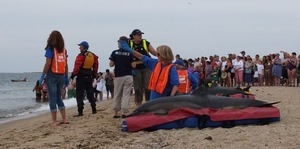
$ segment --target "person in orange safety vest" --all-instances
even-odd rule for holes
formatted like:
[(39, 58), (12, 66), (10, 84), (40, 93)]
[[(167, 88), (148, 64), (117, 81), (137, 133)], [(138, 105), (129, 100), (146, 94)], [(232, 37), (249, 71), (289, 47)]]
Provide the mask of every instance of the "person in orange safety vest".
[(179, 59), (177, 59), (174, 63), (174, 64), (176, 67), (179, 79), (179, 82), (180, 84), (178, 88), (178, 93), (176, 94), (189, 94), (190, 92), (198, 87), (198, 81), (192, 73), (187, 70), (185, 65), (184, 64), (183, 60)]

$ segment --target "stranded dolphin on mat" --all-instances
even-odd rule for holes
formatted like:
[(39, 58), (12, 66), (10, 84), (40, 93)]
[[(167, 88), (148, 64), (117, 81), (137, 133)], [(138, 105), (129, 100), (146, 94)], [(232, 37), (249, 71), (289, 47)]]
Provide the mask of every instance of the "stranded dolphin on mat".
[(137, 108), (129, 115), (127, 117), (143, 114), (148, 113), (163, 115), (167, 114), (170, 111), (174, 109), (182, 108), (197, 109), (205, 108), (222, 109), (241, 109), (249, 107), (261, 107), (270, 106), (279, 102), (268, 103), (263, 101), (257, 100), (253, 100), (245, 98), (233, 98), (221, 96), (203, 94), (201, 95), (190, 94), (192, 95), (187, 95), (171, 96), (159, 98), (145, 103), (141, 105), (141, 106)]

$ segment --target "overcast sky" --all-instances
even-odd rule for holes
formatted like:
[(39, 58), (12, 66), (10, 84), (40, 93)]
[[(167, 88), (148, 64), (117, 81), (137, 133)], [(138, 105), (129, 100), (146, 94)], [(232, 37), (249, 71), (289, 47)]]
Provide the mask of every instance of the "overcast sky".
[(113, 69), (108, 66), (109, 61), (108, 59), (113, 49), (117, 49), (117, 38), (123, 35), (129, 36), (133, 29), (138, 28), (144, 32), (143, 38), (147, 39), (155, 48), (160, 45), (169, 45), (173, 50), (174, 54), (179, 54), (184, 58), (192, 58), (217, 54), (221, 56), (227, 56), (228, 53), (238, 53), (243, 50), (250, 55), (276, 53), (282, 50), (289, 52), (295, 52), (300, 55), (299, 45), (300, 33), (300, 1), (296, 0), (104, 0), (2, 0), (0, 7), (0, 33), (1, 39), (0, 72), (41, 72), (45, 63), (44, 50), (48, 36), (54, 30), (59, 30), (62, 34), (65, 40), (65, 44), (69, 54), (69, 71), (73, 70), (74, 60), (79, 51), (77, 44), (84, 40), (88, 41), (90, 45), (90, 50), (98, 55), (100, 64), (99, 71), (105, 71), (106, 68)]

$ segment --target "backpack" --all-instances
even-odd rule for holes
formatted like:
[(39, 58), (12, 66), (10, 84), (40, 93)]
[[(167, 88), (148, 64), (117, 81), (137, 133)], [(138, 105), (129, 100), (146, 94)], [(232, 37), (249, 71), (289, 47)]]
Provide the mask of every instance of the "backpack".
[(85, 58), (82, 68), (86, 69), (90, 69), (93, 68), (94, 62), (94, 54), (91, 52), (86, 52), (85, 54)]

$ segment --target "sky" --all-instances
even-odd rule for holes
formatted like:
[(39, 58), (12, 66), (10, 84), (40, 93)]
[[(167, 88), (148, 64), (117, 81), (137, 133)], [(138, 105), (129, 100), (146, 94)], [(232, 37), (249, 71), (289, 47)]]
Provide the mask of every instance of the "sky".
[(54, 30), (58, 30), (62, 33), (68, 53), (69, 71), (73, 70), (74, 62), (79, 50), (78, 42), (87, 41), (90, 46), (89, 50), (99, 56), (99, 71), (105, 71), (105, 69), (114, 69), (109, 67), (109, 57), (112, 51), (117, 49), (117, 41), (120, 36), (128, 36), (135, 29), (139, 29), (144, 32), (143, 38), (148, 40), (154, 48), (163, 45), (167, 45), (171, 47), (174, 54), (180, 54), (182, 58), (193, 58), (212, 55), (227, 56), (228, 52), (238, 54), (242, 51), (246, 51), (246, 55), (249, 55), (253, 57), (257, 54), (263, 55), (273, 53), (277, 53), (282, 50), (288, 52), (295, 52), (300, 55), (300, 29), (300, 1), (294, 0), (104, 0), (23, 0), (2, 0), (0, 7), (0, 16), (1, 20), (0, 27), (1, 46), (0, 65), (0, 72), (41, 72), (45, 62), (44, 51), (49, 34)]

